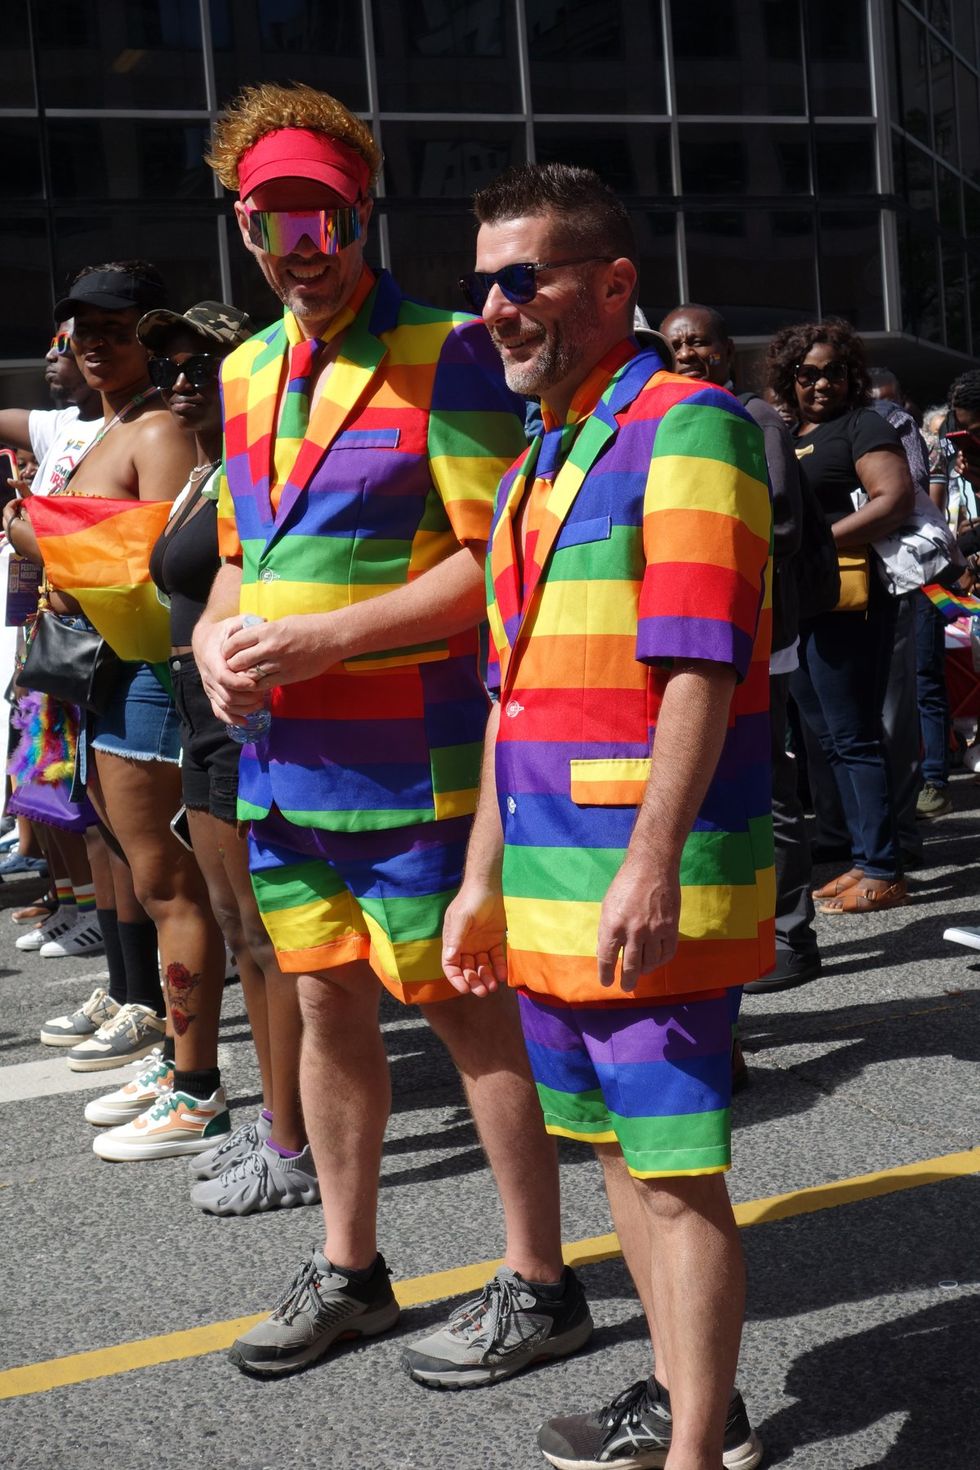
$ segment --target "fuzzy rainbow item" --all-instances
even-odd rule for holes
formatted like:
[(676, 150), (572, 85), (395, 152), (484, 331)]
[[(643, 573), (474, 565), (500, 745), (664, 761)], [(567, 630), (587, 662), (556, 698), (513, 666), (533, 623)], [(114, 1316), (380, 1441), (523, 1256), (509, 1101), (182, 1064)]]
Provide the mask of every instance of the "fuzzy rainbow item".
[(21, 738), (9, 763), (8, 773), (20, 783), (39, 783), (54, 784), (72, 779), (77, 745), (77, 717), (69, 707), (41, 692), (31, 691), (20, 695), (11, 715), (11, 724), (21, 732)]
[(972, 595), (948, 589), (939, 584), (927, 584), (922, 587), (922, 591), (949, 623), (963, 617), (980, 617), (980, 599)]
[(170, 650), (169, 612), (159, 602), (149, 571), (149, 556), (170, 515), (171, 503), (69, 495), (31, 498), (24, 505), (36, 534), (50, 584), (74, 596), (85, 615), (117, 655), (125, 661), (159, 663), (167, 660)]

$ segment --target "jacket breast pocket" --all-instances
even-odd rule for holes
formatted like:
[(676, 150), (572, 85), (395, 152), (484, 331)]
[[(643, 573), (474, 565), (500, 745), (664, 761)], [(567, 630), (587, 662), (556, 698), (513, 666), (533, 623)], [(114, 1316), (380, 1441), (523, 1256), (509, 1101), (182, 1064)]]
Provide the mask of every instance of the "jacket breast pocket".
[(555, 550), (592, 543), (609, 539), (611, 534), (611, 516), (601, 516), (594, 518), (565, 523), (554, 543)]
[(651, 762), (648, 756), (604, 759), (570, 759), (570, 793), (572, 801), (579, 806), (638, 806), (642, 800), (649, 776)]
[(394, 449), (398, 447), (401, 430), (395, 428), (353, 429), (345, 431), (336, 438), (330, 447), (330, 452), (341, 450)]

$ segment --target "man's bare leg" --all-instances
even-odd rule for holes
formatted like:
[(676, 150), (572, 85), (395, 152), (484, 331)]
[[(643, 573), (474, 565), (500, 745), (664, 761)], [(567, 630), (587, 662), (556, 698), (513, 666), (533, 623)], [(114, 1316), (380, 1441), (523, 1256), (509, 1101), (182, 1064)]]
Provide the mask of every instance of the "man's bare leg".
[(367, 963), (360, 961), (299, 979), (299, 996), (304, 1026), (300, 1073), (302, 1107), (320, 1186), (326, 1233), (325, 1254), (334, 1265), (357, 1271), (370, 1268), (377, 1255), (376, 1220), (382, 1145), (390, 1107), (390, 1077), (378, 1022), (379, 982)]
[(618, 1144), (602, 1144), (593, 1146), (603, 1168), (606, 1192), (624, 1259), (640, 1299), (650, 1332), (657, 1377), (664, 1387), (668, 1387), (663, 1347), (656, 1321), (651, 1267), (654, 1245), (649, 1212), (645, 1207), (638, 1183), (629, 1172)]
[(495, 1177), (506, 1222), (506, 1264), (529, 1281), (557, 1282), (562, 1274), (560, 1206), (556, 1144), (545, 1132), (513, 993), (501, 989), (485, 998), (465, 997), (420, 1007), (436, 1034), (443, 1041), (461, 1075), (480, 1139)]

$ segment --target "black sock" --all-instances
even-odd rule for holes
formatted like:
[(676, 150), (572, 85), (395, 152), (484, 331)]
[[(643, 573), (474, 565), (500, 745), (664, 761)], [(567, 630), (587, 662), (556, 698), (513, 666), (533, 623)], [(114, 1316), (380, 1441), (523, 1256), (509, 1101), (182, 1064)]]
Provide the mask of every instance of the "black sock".
[(164, 1061), (175, 1062), (175, 1037), (166, 1034), (163, 1041), (162, 1054)]
[(127, 1001), (126, 967), (119, 935), (117, 913), (115, 909), (97, 909), (97, 914), (103, 938), (109, 975), (108, 991), (111, 998), (122, 1007)]
[(216, 1067), (187, 1071), (175, 1070), (173, 1087), (175, 1092), (183, 1092), (198, 1100), (207, 1100), (220, 1085), (220, 1070)]
[(378, 1267), (379, 1257), (377, 1256), (369, 1267), (355, 1270), (344, 1266), (337, 1266), (335, 1262), (331, 1262), (335, 1269), (350, 1280), (359, 1283), (366, 1283), (375, 1273)]
[(543, 1282), (535, 1281), (525, 1278), (535, 1294), (547, 1300), (557, 1301), (565, 1294), (566, 1286), (566, 1278), (564, 1271), (558, 1282)]
[(125, 964), (127, 988), (127, 1001), (131, 1004), (144, 1004), (162, 1018), (166, 1013), (161, 989), (157, 948), (157, 934), (155, 925), (149, 920), (134, 923), (118, 921), (118, 933)]

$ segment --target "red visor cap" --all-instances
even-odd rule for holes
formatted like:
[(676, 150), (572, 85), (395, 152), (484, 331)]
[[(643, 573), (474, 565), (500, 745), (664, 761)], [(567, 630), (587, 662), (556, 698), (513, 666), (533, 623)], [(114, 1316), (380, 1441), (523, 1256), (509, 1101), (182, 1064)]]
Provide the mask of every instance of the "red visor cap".
[(311, 179), (324, 185), (350, 204), (355, 203), (366, 194), (370, 181), (371, 167), (358, 152), (346, 144), (323, 133), (307, 129), (286, 128), (266, 134), (243, 154), (238, 165), (240, 197), (244, 200), (260, 186), (273, 180), (292, 177)]

